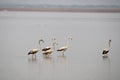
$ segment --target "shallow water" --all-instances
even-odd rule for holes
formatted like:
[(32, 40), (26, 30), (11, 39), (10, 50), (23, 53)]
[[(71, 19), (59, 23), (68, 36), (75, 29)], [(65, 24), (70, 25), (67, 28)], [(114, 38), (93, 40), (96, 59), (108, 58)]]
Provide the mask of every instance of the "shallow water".
[[(72, 13), (38, 12), (13, 12), (1, 11), (0, 14), (0, 37), (1, 35), (0, 42), (0, 80), (55, 80), (119, 80), (120, 78), (120, 64), (119, 60), (120, 52), (120, 42), (119, 44), (120, 38), (119, 39), (120, 29), (120, 13)], [(30, 56), (27, 55), (30, 50), (34, 48), (39, 48), (38, 41), (39, 39), (43, 38), (46, 42), (40, 45), (43, 47), (50, 45), (51, 41), (51, 40), (54, 37), (58, 40), (58, 44), (55, 49), (54, 53), (49, 57), (44, 57), (41, 52), (38, 53), (35, 58), (30, 55)], [(68, 50), (65, 53), (63, 57), (61, 53), (56, 51), (59, 47), (63, 46), (66, 44), (67, 38), (65, 38), (69, 35), (73, 37), (73, 39), (70, 43)], [(112, 40), (111, 45), (110, 51), (108, 55), (108, 57), (102, 57), (102, 51), (104, 48), (108, 48), (108, 40), (110, 39)]]

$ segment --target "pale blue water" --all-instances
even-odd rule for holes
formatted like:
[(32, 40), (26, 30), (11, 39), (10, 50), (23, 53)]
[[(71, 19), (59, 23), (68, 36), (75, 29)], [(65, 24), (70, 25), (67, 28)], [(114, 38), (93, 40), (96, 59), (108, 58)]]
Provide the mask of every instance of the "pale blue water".
[[(39, 12), (13, 12), (1, 11), (0, 14), (0, 69), (0, 80), (55, 80), (119, 80), (120, 78), (120, 64), (119, 59), (120, 53), (120, 35), (120, 13), (69, 13)], [(27, 55), (30, 50), (34, 48), (39, 48), (38, 41), (38, 40), (42, 38), (46, 41), (45, 42), (42, 46), (43, 47), (47, 46), (51, 43), (51, 38), (55, 37), (58, 41), (58, 46), (56, 46), (56, 49), (66, 44), (66, 36), (67, 36), (70, 35), (74, 38), (73, 39), (70, 43), (69, 49), (65, 52), (65, 56), (63, 56), (55, 50), (54, 54), (52, 55), (48, 58), (43, 57), (41, 52), (38, 53), (36, 59), (31, 56)], [(103, 49), (108, 47), (108, 40), (110, 39), (112, 40), (111, 44), (111, 48), (107, 58), (102, 57), (102, 51)]]

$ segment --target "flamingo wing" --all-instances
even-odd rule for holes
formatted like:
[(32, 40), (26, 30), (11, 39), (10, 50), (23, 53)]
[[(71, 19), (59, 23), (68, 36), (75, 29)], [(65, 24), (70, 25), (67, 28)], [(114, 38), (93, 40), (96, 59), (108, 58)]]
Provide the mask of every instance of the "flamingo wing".
[(51, 49), (51, 47), (46, 47), (42, 49), (42, 51), (46, 51)]
[(37, 53), (39, 50), (40, 49), (33, 49), (27, 53), (29, 54), (28, 55)]
[(106, 54), (110, 51), (108, 49), (104, 49), (102, 54)]
[(67, 47), (65, 46), (60, 48), (56, 51), (63, 51), (67, 50)]

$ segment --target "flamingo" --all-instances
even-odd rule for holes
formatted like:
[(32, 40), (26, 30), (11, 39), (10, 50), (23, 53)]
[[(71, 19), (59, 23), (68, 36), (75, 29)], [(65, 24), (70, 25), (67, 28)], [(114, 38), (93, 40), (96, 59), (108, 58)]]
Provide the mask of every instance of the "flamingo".
[(55, 51), (53, 49), (49, 49), (49, 50), (43, 52), (43, 55), (48, 56)]
[(108, 49), (103, 49), (103, 53), (102, 51), (103, 56), (107, 55), (110, 49), (111, 38), (108, 43), (109, 46)]
[(51, 48), (57, 44), (57, 42), (55, 38), (53, 38), (50, 46), (48, 46), (42, 49), (42, 51), (46, 51), (51, 49)]
[(68, 38), (66, 46), (64, 46), (56, 50), (62, 52), (64, 56), (64, 52), (68, 49), (69, 45), (69, 41), (73, 39), (72, 38), (71, 36), (68, 36)]
[[(55, 51), (55, 45), (57, 45), (58, 44), (56, 39), (55, 38), (51, 39), (53, 40), (51, 44), (52, 45), (42, 49), (44, 52), (43, 51), (43, 55), (48, 56)], [(53, 48), (53, 49), (52, 50), (52, 48)], [(44, 49), (45, 50), (43, 50), (43, 49)]]
[[(41, 50), (41, 46), (40, 49), (32, 49), (32, 50), (28, 52), (28, 55), (32, 54), (33, 56), (35, 54), (36, 57), (36, 53), (40, 51)], [(44, 44), (44, 40), (42, 39), (39, 40), (39, 45), (40, 45), (42, 41)]]

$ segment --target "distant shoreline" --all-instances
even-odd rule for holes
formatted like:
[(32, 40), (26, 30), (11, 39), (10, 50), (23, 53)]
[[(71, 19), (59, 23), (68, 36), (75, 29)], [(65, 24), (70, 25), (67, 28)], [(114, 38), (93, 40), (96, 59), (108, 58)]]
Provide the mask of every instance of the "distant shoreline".
[(92, 8), (88, 9), (84, 9), (80, 8), (82, 9), (78, 8), (0, 8), (0, 11), (29, 11), (42, 12), (120, 12), (120, 9), (90, 9)]

